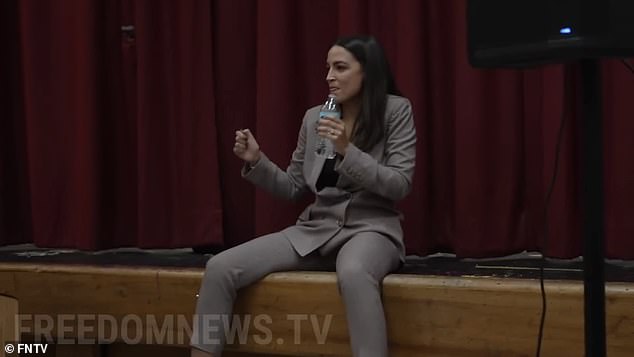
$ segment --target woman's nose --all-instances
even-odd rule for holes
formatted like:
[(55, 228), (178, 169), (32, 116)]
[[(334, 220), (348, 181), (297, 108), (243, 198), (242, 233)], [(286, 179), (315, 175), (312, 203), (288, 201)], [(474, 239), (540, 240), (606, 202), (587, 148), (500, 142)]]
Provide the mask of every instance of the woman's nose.
[(333, 73), (332, 75), (332, 70), (329, 70), (327, 73), (326, 77), (326, 81), (329, 82), (334, 81), (335, 79)]

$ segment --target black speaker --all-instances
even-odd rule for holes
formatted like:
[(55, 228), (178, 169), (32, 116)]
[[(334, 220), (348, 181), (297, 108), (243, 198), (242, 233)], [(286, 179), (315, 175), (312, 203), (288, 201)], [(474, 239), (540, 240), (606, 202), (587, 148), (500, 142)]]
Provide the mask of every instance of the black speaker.
[(634, 57), (634, 0), (469, 0), (467, 9), (469, 61), (473, 67), (520, 67), (572, 60), (605, 57)]

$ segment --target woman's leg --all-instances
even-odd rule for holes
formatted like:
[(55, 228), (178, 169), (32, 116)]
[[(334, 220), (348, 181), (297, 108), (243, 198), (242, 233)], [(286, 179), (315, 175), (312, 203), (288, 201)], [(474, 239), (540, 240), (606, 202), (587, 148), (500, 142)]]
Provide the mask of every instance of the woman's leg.
[(388, 238), (380, 234), (371, 232), (361, 232), (344, 244), (337, 256), (336, 266), (339, 288), (344, 301), (353, 356), (358, 357), (388, 357), (387, 335), (384, 311), (381, 296), (381, 284), (384, 277), (399, 266), (400, 261), (398, 248)]
[(227, 337), (225, 333), (225, 325), (232, 320), (232, 310), (237, 290), (256, 282), (270, 273), (278, 271), (308, 269), (318, 266), (321, 259), (317, 254), (311, 254), (305, 257), (299, 257), (286, 237), (280, 233), (273, 233), (252, 240), (222, 252), (212, 257), (207, 263), (198, 298), (191, 342), (193, 356), (220, 356)]

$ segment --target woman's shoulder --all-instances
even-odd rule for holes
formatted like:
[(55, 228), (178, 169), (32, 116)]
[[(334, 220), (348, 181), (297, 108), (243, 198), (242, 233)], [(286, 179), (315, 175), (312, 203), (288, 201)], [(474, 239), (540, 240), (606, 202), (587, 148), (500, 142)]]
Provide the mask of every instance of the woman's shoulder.
[(321, 107), (320, 105), (316, 105), (307, 109), (304, 115), (303, 121), (305, 122), (316, 121), (319, 117), (319, 112)]
[(412, 111), (410, 102), (408, 98), (401, 96), (389, 94), (387, 99), (386, 112), (386, 116), (391, 117), (397, 113), (410, 112)]
[(405, 97), (397, 95), (389, 94), (387, 97), (387, 105), (388, 109), (393, 108), (397, 108), (405, 106), (411, 106), (409, 99)]
[(316, 106), (309, 107), (304, 114), (305, 118), (311, 118), (318, 117), (321, 106), (322, 105), (314, 105)]
[(322, 105), (316, 105), (314, 106), (313, 106), (308, 109), (307, 109), (306, 113), (314, 114), (318, 114), (320, 110)]

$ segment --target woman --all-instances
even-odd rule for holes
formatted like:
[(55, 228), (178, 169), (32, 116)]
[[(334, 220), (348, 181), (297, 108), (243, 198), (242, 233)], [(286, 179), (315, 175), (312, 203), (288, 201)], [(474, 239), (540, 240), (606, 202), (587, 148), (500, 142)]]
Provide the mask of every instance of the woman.
[[(405, 257), (399, 213), (395, 208), (395, 202), (405, 197), (410, 191), (414, 169), (416, 136), (411, 107), (408, 100), (398, 95), (388, 63), (378, 42), (373, 37), (346, 37), (338, 40), (328, 51), (326, 80), (331, 94), (335, 95), (342, 108), (341, 120), (330, 118), (319, 118), (320, 107), (311, 108), (305, 114), (294, 153), (286, 171), (281, 170), (260, 151), (257, 141), (248, 129), (236, 131), (234, 153), (245, 162), (242, 176), (275, 195), (289, 199), (297, 199), (308, 190), (315, 194), (315, 201), (304, 210), (294, 225), (281, 231), (257, 238), (212, 257), (207, 264), (197, 303), (196, 316), (230, 316), (237, 290), (255, 282), (271, 272), (323, 268), (334, 261), (341, 295), (345, 304), (352, 352), (354, 357), (389, 356), (384, 313), (381, 298), (381, 282), (386, 275), (399, 267)], [(222, 320), (200, 318), (194, 329), (192, 339), (192, 356), (220, 356), (226, 335)], [(320, 136), (332, 140), (337, 155), (333, 160), (314, 154)]]

